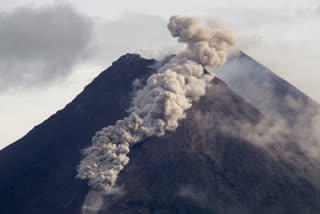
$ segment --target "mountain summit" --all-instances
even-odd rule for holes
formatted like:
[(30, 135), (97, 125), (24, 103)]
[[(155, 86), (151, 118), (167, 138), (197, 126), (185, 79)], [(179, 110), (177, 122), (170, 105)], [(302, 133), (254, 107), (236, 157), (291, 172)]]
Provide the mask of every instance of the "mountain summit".
[[(2, 173), (0, 177), (0, 213), (50, 214), (63, 213), (204, 213), (289, 213), (320, 213), (320, 192), (317, 186), (303, 175), (294, 162), (287, 162), (276, 157), (277, 148), (270, 150), (242, 134), (235, 134), (233, 124), (244, 124), (254, 127), (267, 117), (261, 109), (246, 101), (231, 90), (222, 80), (215, 78), (207, 89), (207, 93), (187, 111), (186, 117), (175, 131), (168, 131), (163, 137), (150, 137), (136, 144), (129, 154), (130, 162), (119, 174), (116, 185), (120, 187), (119, 194), (100, 196), (91, 203), (86, 204), (86, 198), (90, 192), (87, 181), (76, 179), (78, 165), (82, 157), (81, 151), (91, 145), (91, 139), (99, 129), (113, 124), (129, 114), (125, 111), (130, 105), (132, 95), (133, 81), (138, 78), (143, 80), (155, 72), (156, 61), (142, 58), (136, 54), (126, 54), (116, 61), (96, 78), (67, 106), (36, 127), (21, 139), (0, 151), (0, 169)], [(99, 209), (94, 208), (99, 203)]]

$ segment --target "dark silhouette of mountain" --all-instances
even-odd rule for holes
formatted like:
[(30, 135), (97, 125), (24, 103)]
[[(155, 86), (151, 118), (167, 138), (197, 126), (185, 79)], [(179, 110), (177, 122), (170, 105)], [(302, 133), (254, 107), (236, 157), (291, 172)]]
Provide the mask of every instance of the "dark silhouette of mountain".
[[(99, 213), (270, 213), (320, 213), (320, 191), (313, 183), (297, 172), (295, 164), (277, 158), (264, 148), (240, 136), (231, 135), (224, 131), (225, 121), (231, 121), (255, 125), (265, 118), (257, 109), (229, 89), (227, 85), (219, 79), (215, 77), (206, 95), (193, 105), (176, 131), (167, 133), (164, 137), (151, 137), (134, 146), (129, 154), (130, 162), (119, 175), (117, 183), (125, 193), (120, 196), (103, 196), (104, 203)], [(124, 110), (129, 107), (132, 88), (132, 81), (137, 78), (145, 78), (153, 72), (156, 61), (144, 59), (135, 54), (128, 54), (121, 57), (84, 89), (71, 103), (44, 122), (37, 126), (21, 139), (0, 151), (0, 213), (48, 214), (65, 213), (79, 213), (89, 189), (86, 182), (76, 179), (76, 169), (82, 157), (80, 151), (91, 144), (91, 137), (104, 126), (111, 125), (128, 114)]]

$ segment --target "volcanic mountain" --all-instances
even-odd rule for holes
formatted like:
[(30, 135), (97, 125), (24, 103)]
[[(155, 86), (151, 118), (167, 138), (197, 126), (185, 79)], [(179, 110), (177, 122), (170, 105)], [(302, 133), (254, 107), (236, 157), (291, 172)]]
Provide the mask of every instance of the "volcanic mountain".
[[(65, 213), (234, 213), (320, 213), (320, 190), (313, 180), (301, 172), (300, 162), (280, 158), (282, 150), (277, 147), (277, 137), (270, 148), (261, 145), (252, 138), (234, 132), (232, 124), (246, 124), (253, 128), (262, 121), (268, 120), (269, 116), (260, 105), (244, 93), (229, 79), (225, 78), (234, 92), (219, 78), (215, 78), (207, 89), (207, 93), (187, 111), (187, 116), (174, 132), (168, 132), (162, 137), (150, 137), (135, 145), (129, 154), (130, 162), (120, 173), (116, 185), (122, 188), (120, 194), (103, 196), (100, 209), (95, 211), (94, 207), (83, 209), (83, 205), (90, 189), (86, 181), (77, 179), (77, 166), (82, 158), (81, 151), (90, 145), (95, 132), (125, 117), (132, 97), (132, 83), (136, 78), (145, 79), (155, 71), (158, 62), (151, 59), (145, 59), (136, 54), (126, 54), (116, 61), (96, 78), (67, 106), (33, 129), (24, 137), (0, 151), (0, 213), (48, 214)], [(316, 161), (309, 157), (300, 149), (299, 144), (289, 137), (285, 145), (295, 145), (294, 154), (297, 160), (301, 160), (316, 172), (319, 168)], [(226, 66), (231, 66), (234, 61), (244, 58), (255, 65), (249, 72), (262, 78), (266, 72), (259, 73), (263, 67), (248, 56), (243, 54), (230, 59)], [(277, 89), (273, 93), (282, 95), (282, 88), (288, 88), (288, 83), (273, 74), (277, 81), (270, 81)], [(290, 85), (290, 90), (303, 100), (318, 105), (297, 89)], [(294, 118), (294, 114), (287, 106), (281, 106), (280, 110), (288, 114), (284, 118)], [(248, 63), (237, 65), (237, 69), (248, 70)]]

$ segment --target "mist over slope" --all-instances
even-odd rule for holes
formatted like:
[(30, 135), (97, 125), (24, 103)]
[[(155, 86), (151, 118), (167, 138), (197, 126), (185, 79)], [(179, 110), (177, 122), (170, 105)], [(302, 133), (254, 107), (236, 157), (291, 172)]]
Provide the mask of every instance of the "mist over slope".
[(240, 52), (230, 56), (225, 66), (218, 68), (217, 76), (228, 84), (231, 89), (256, 107), (267, 116), (276, 117), (280, 117), (292, 123), (304, 122), (299, 120), (300, 115), (304, 115), (305, 117), (314, 115), (320, 112), (320, 105), (298, 89), (286, 81), (275, 74), (267, 68), (257, 62), (251, 57), (240, 51)]
[[(265, 147), (276, 146), (279, 151), (280, 149), (282, 154), (279, 158), (284, 158), (299, 166), (300, 171), (312, 180), (315, 184), (320, 185), (320, 105), (298, 89), (266, 68), (244, 53), (241, 52), (230, 57), (225, 65), (218, 69), (217, 76), (227, 83), (232, 90), (254, 106), (267, 117), (269, 121), (264, 121), (253, 127), (247, 124), (237, 124), (229, 125), (229, 131), (237, 129), (233, 134), (245, 136), (258, 144)], [(260, 135), (248, 133), (248, 130), (254, 130)]]
[[(162, 137), (150, 137), (132, 147), (129, 157), (131, 161), (119, 174), (117, 185), (122, 187), (123, 195), (118, 195), (102, 197), (103, 205), (97, 213), (260, 213), (320, 213), (320, 191), (314, 184), (304, 177), (297, 168), (296, 162), (287, 162), (274, 156), (265, 147), (257, 146), (258, 142), (253, 142), (247, 137), (226, 132), (225, 124), (230, 122), (248, 124), (254, 127), (266, 118), (259, 110), (230, 90), (227, 85), (216, 77), (205, 95), (188, 110), (185, 118), (175, 132), (168, 132)], [(106, 126), (111, 125), (128, 114), (125, 110), (129, 107), (134, 79), (147, 79), (154, 71), (155, 60), (146, 60), (135, 54), (128, 54), (121, 57), (91, 83), (66, 107), (32, 130), (26, 136), (0, 151), (0, 170), (4, 176), (0, 176), (0, 213), (27, 213), (33, 214), (80, 213), (84, 201), (89, 190), (87, 182), (76, 179), (77, 166), (81, 158), (81, 150), (88, 147), (95, 132)]]

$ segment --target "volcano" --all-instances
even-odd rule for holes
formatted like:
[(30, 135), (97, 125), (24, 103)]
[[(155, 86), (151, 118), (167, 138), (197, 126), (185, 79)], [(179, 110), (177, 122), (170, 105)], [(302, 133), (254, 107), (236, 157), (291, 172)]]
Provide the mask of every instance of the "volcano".
[[(97, 131), (125, 117), (132, 98), (133, 81), (138, 78), (145, 79), (155, 72), (158, 61), (151, 59), (145, 59), (136, 54), (127, 54), (121, 57), (97, 77), (67, 106), (33, 129), (24, 137), (0, 151), (0, 213), (8, 214), (22, 213), (26, 214), (87, 213), (234, 213), (320, 213), (320, 190), (315, 182), (303, 173), (300, 163), (308, 166), (308, 173), (313, 172), (314, 178), (319, 170), (317, 161), (306, 155), (297, 142), (291, 140), (287, 142), (294, 147), (294, 159), (278, 158), (284, 150), (276, 148), (268, 149), (242, 135), (235, 135), (225, 131), (225, 124), (235, 123), (255, 125), (280, 113), (285, 120), (292, 121), (296, 118), (297, 112), (279, 100), (287, 93), (294, 94), (294, 98), (312, 105), (312, 110), (302, 114), (312, 118), (319, 105), (297, 89), (280, 78), (243, 53), (229, 59), (220, 78), (214, 78), (205, 95), (188, 110), (185, 119), (181, 121), (178, 128), (172, 132), (168, 131), (163, 137), (150, 137), (136, 144), (129, 154), (130, 162), (120, 173), (116, 183), (121, 189), (121, 194), (100, 196), (101, 207), (96, 210), (92, 207), (83, 207), (88, 193), (92, 192), (86, 180), (76, 179), (77, 167), (82, 157), (81, 151), (91, 145), (91, 139)], [(272, 86), (272, 100), (275, 104), (267, 107), (266, 102), (261, 103), (256, 95), (246, 90), (246, 81), (249, 88), (250, 75)], [(227, 75), (239, 69), (247, 74), (238, 83)], [(261, 82), (250, 82), (251, 86)]]

